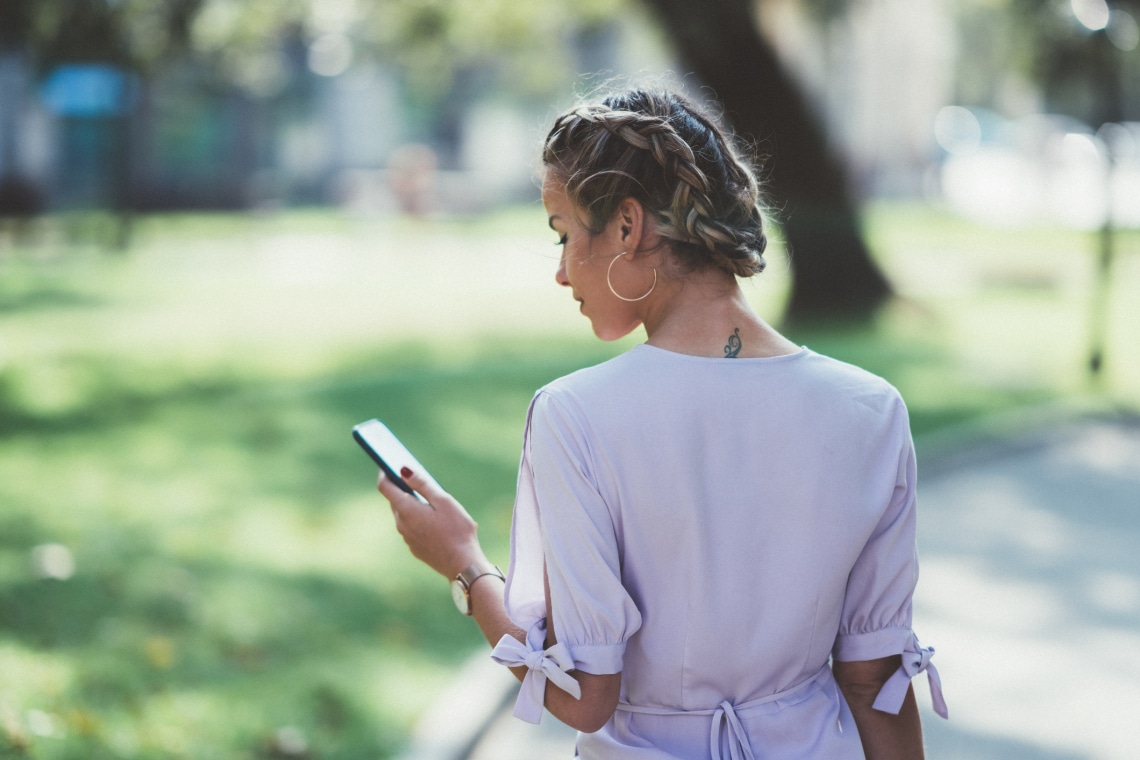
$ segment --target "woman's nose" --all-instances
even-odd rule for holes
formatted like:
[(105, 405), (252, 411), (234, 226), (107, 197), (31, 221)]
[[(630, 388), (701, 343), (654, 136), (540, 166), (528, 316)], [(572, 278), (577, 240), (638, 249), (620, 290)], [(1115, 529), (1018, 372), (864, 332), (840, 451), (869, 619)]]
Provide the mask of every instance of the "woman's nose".
[(566, 273), (566, 266), (564, 261), (561, 261), (556, 271), (555, 278), (557, 283), (562, 286), (571, 286)]

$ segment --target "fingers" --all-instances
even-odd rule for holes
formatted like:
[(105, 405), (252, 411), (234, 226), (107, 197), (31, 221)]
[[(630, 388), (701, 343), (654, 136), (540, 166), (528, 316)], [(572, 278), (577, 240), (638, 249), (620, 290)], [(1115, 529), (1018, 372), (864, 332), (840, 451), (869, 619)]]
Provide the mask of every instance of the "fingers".
[(383, 470), (380, 471), (377, 485), (379, 490), (389, 501), (394, 509), (400, 506), (407, 505), (423, 506), (425, 501), (433, 508), (451, 498), (430, 477), (414, 471), (407, 467), (401, 467), (400, 478), (419, 495), (414, 496), (398, 486), (395, 480), (386, 476)]
[(430, 504), (434, 504), (443, 497), (448, 496), (435, 482), (424, 474), (413, 470), (406, 466), (401, 468), (400, 473), (401, 478), (418, 493), (422, 495)]
[(458, 568), (469, 566), (472, 557), (483, 556), (477, 538), (477, 524), (456, 500), (440, 488), (429, 476), (403, 468), (400, 475), (405, 482), (429, 501), (426, 505), (396, 485), (395, 480), (381, 473), (378, 480), (378, 489), (390, 502), (397, 529), (413, 555), (446, 577), (453, 578)]
[(401, 503), (405, 499), (414, 498), (405, 491), (397, 486), (395, 482), (387, 478), (383, 470), (379, 471), (377, 487), (380, 492), (392, 505), (394, 509), (397, 503)]

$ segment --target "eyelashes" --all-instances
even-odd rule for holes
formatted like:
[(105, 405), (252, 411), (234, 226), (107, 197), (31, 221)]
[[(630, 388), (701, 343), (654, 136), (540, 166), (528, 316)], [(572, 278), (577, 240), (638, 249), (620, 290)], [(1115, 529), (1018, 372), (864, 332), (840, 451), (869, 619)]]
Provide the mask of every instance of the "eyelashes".
[(568, 235), (562, 235), (556, 244), (554, 245), (559, 246), (564, 246), (567, 241)]

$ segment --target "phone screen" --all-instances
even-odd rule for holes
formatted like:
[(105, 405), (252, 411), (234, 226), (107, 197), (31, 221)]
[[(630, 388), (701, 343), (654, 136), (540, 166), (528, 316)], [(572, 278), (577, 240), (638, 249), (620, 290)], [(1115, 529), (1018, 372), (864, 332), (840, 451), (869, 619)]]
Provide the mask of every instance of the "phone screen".
[(386, 425), (378, 420), (374, 419), (354, 426), (353, 433), (355, 439), (380, 467), (388, 478), (404, 491), (418, 496), (399, 475), (401, 468), (407, 467), (419, 473), (438, 487), (437, 483), (426, 470)]

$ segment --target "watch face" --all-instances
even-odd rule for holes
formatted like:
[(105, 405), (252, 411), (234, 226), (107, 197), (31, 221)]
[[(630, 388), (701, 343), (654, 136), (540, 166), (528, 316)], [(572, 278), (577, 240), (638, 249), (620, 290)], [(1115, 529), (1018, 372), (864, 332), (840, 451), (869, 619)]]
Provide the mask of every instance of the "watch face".
[(457, 578), (451, 582), (451, 590), (452, 596), (457, 608), (464, 614), (469, 614), (468, 603), (468, 597), (465, 589), (462, 583)]

